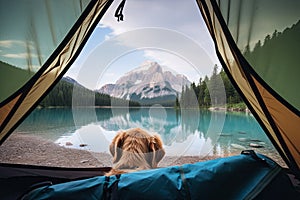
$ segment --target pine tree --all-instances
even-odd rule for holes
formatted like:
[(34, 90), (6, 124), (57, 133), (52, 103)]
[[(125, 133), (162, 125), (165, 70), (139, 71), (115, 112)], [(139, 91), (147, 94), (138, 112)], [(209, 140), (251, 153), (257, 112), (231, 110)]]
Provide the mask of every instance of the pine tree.
[(204, 96), (203, 100), (204, 104), (205, 107), (209, 107), (211, 105), (211, 101), (210, 94), (208, 89), (209, 79), (207, 76), (205, 76), (204, 81), (205, 85), (204, 92)]
[(179, 95), (180, 94), (176, 93), (176, 99), (175, 104), (175, 108), (180, 108), (179, 99)]

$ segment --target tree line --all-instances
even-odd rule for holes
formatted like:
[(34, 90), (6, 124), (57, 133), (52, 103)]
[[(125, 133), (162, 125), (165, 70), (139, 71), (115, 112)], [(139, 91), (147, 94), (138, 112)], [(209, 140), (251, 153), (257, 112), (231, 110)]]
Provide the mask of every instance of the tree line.
[[(249, 63), (256, 71), (259, 75), (287, 73), (290, 72), (281, 66), (298, 66), (298, 56), (300, 48), (299, 43), (300, 20), (299, 20), (289, 28), (287, 28), (281, 32), (275, 31), (271, 34), (266, 35), (263, 41), (259, 40), (251, 50), (248, 44), (243, 51), (243, 54)], [(215, 105), (217, 106), (226, 103), (228, 108), (229, 107), (237, 105), (241, 108), (246, 108), (245, 104), (238, 93), (232, 85), (229, 79), (222, 68), (218, 74), (218, 68), (215, 64), (212, 75), (209, 79), (206, 75), (203, 80), (201, 77), (198, 84), (193, 83), (188, 87), (183, 87), (181, 96), (177, 95), (175, 106), (178, 107), (180, 106), (185, 108), (198, 106), (203, 107), (209, 107)], [(289, 75), (293, 76), (297, 76), (297, 72)]]
[(200, 78), (198, 83), (193, 82), (190, 86), (184, 86), (181, 93), (180, 98), (178, 94), (175, 104), (175, 107), (189, 108), (198, 106), (201, 108), (207, 108), (213, 106), (224, 106), (225, 104), (229, 107), (239, 104), (245, 109), (245, 106), (242, 99), (231, 83), (228, 77), (222, 68), (218, 73), (218, 67), (216, 64), (213, 69), (213, 73), (210, 77), (206, 76), (204, 78)]
[(140, 104), (136, 102), (118, 98), (110, 97), (109, 95), (96, 92), (88, 89), (80, 85), (67, 82), (63, 80), (58, 83), (40, 103), (40, 107), (48, 107), (52, 106), (56, 107), (60, 107), (83, 106), (111, 106), (113, 100), (113, 105), (120, 106), (140, 106)]
[[(181, 95), (177, 95), (175, 102), (170, 102), (166, 105), (175, 105), (175, 107), (188, 108), (192, 108), (197, 106), (201, 108), (207, 108), (213, 106), (223, 106), (226, 104), (227, 108), (233, 105), (241, 104), (243, 108), (246, 108), (240, 96), (231, 83), (223, 69), (221, 69), (219, 73), (218, 66), (215, 64), (211, 77), (205, 76), (204, 78), (200, 78), (198, 83), (193, 82), (190, 86), (186, 86), (182, 87)], [(40, 103), (40, 107), (51, 107), (49, 106), (58, 107), (85, 106), (120, 106), (139, 107), (140, 103), (123, 99), (112, 97), (106, 94), (99, 93), (88, 89), (78, 84), (74, 84), (67, 81), (61, 80)], [(161, 102), (155, 102), (156, 104)]]
[[(299, 62), (298, 60), (300, 47), (299, 45), (300, 39), (300, 19), (298, 22), (280, 32), (276, 30), (271, 34), (266, 35), (263, 41), (259, 40), (255, 44), (252, 50), (251, 50), (249, 45), (246, 45), (245, 50), (244, 48), (243, 54), (247, 60), (258, 72), (263, 74), (267, 72), (272, 74), (273, 70), (278, 73), (278, 69), (285, 65), (288, 66), (297, 66)], [(288, 70), (283, 70), (286, 71), (288, 72)]]

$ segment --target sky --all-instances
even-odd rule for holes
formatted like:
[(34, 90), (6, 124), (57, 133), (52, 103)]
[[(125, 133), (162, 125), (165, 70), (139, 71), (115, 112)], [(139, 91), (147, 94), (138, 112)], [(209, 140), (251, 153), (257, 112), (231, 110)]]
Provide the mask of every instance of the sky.
[(126, 73), (141, 65), (146, 61), (154, 61), (171, 69), (173, 72), (185, 75), (191, 81), (198, 83), (200, 77), (208, 76), (212, 73), (212, 69), (215, 64), (221, 66), (215, 54), (214, 46), (195, 1), (191, 0), (179, 1), (181, 0), (173, 0), (171, 4), (169, 0), (131, 0), (126, 2), (123, 12), (124, 16), (124, 21), (118, 22), (114, 15), (116, 8), (120, 1), (115, 1), (106, 13), (94, 31), (88, 42), (79, 57), (70, 69), (65, 76), (69, 76), (74, 78), (82, 84), (91, 89), (97, 89), (108, 83), (115, 83), (117, 79)]
[[(190, 81), (198, 82), (199, 78), (212, 73), (212, 69), (215, 64), (221, 66), (215, 54), (214, 46), (195, 0), (127, 0), (124, 9), (124, 22), (118, 22), (114, 15), (116, 9), (121, 0), (115, 0), (98, 25), (78, 58), (66, 75), (78, 80), (91, 89), (96, 89), (107, 83), (113, 83), (125, 73), (139, 66), (146, 61), (155, 61), (172, 69), (176, 72), (186, 75)], [(65, 36), (66, 31), (72, 26), (81, 13), (81, 4), (68, 0), (59, 1), (60, 6), (57, 6), (56, 1), (43, 1), (29, 0), (25, 1), (11, 0), (0, 2), (4, 5), (0, 7), (0, 23), (0, 60), (21, 68), (36, 72), (49, 57)], [(259, 1), (231, 1), (230, 17), (228, 23), (233, 37), (242, 51), (248, 42), (253, 47), (258, 40), (263, 41), (267, 34), (272, 34), (276, 30), (280, 32), (298, 21), (300, 1), (289, 0), (281, 1), (264, 0)], [(227, 16), (227, 0), (223, 5), (224, 16)], [(82, 2), (88, 3), (88, 0)]]

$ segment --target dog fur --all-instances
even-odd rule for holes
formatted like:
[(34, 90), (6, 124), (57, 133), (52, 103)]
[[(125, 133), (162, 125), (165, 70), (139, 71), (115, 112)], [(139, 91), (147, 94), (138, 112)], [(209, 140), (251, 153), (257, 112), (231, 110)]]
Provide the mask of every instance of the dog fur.
[(118, 132), (112, 141), (110, 145), (109, 149), (113, 157), (113, 167), (109, 172), (105, 174), (107, 176), (126, 173), (140, 170), (156, 168), (159, 162), (165, 154), (163, 147), (163, 143), (158, 134), (151, 135), (146, 131), (140, 128), (134, 128), (123, 131)]

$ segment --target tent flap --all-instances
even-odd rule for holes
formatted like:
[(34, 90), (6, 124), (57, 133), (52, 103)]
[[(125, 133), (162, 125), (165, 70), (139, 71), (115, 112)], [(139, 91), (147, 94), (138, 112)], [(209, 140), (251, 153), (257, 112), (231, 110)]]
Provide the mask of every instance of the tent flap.
[[(21, 123), (24, 118), (38, 105), (38, 103), (54, 86), (60, 79), (72, 64), (79, 54), (94, 29), (112, 2), (111, 0), (92, 0), (87, 6), (64, 39), (51, 55), (47, 61), (43, 65), (24, 86), (0, 104), (0, 108), (1, 118), (6, 118), (0, 125), (0, 144), (4, 141), (17, 125)], [(43, 27), (39, 27), (41, 31), (43, 31)], [(48, 5), (47, 1), (42, 1)], [(31, 4), (35, 5), (35, 1)], [(72, 2), (72, 1), (68, 1), (65, 3)], [(58, 17), (56, 14), (54, 18)], [(57, 3), (61, 3), (59, 0)], [(78, 1), (79, 4), (82, 1)], [(59, 4), (57, 7), (61, 7)], [(64, 18), (59, 18), (60, 20)]]
[[(257, 1), (219, 1), (197, 0), (198, 4), (212, 37), (216, 45), (216, 51), (225, 71), (243, 98), (247, 105), (287, 164), (295, 173), (299, 175), (300, 160), (299, 148), (300, 135), (298, 132), (300, 128), (299, 95), (297, 87), (299, 81), (294, 74), (299, 74), (298, 57), (294, 52), (300, 38), (299, 29), (300, 31), (300, 15), (298, 11), (300, 8), (299, 2), (291, 1), (289, 5), (284, 1), (271, 1), (267, 0)], [(273, 27), (264, 26), (269, 20)], [(282, 12), (276, 12), (279, 8)], [(288, 15), (282, 19), (284, 14)], [(284, 73), (280, 72), (284, 69)]]

